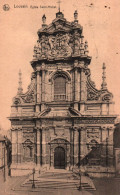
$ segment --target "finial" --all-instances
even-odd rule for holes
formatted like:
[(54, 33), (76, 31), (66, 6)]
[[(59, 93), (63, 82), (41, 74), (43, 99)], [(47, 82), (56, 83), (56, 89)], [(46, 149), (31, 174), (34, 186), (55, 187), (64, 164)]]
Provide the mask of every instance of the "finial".
[(61, 1), (60, 0), (56, 3), (58, 3), (58, 10), (60, 13), (60, 5)]
[(78, 18), (78, 14), (77, 10), (75, 10), (74, 15), (74, 20), (76, 21)]
[(103, 68), (102, 66), (103, 72), (102, 81), (101, 88), (102, 90), (106, 90), (107, 88), (106, 77), (106, 73), (105, 69), (106, 71), (106, 66), (104, 62), (103, 64)]
[(22, 85), (22, 74), (20, 69), (19, 72), (19, 80), (18, 84), (19, 82), (18, 93), (19, 95), (22, 94), (23, 90)]
[(45, 13), (42, 17), (42, 21), (44, 25), (46, 22), (46, 18)]

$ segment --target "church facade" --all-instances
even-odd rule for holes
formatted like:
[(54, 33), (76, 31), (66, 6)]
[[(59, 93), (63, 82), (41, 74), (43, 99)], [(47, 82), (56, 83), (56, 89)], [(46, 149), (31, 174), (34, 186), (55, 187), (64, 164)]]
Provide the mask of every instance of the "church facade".
[(106, 80), (105, 64), (103, 64), (103, 74), (101, 88), (100, 90), (96, 89), (95, 84), (91, 79), (91, 73), (89, 67), (91, 60), (88, 50), (88, 42), (84, 41), (83, 28), (78, 22), (78, 14), (75, 10), (73, 22), (68, 22), (64, 17), (63, 13), (59, 11), (51, 24), (47, 25), (45, 14), (42, 18), (42, 28), (38, 30), (38, 37), (37, 44), (34, 48), (34, 55), (31, 64), (33, 71), (31, 78), (31, 82), (26, 93), (23, 93), (21, 77), (21, 71), (19, 74), (19, 86), (17, 95), (13, 99), (13, 103), (11, 107), (11, 114), (9, 118), (11, 122), (12, 146), (12, 164), (11, 169), (14, 173), (18, 170), (22, 171), (22, 168), (29, 165), (41, 168), (46, 167), (46, 169), (70, 169), (83, 167), (85, 171), (94, 176), (114, 175), (114, 156), (113, 143), (114, 121), (116, 117), (113, 112), (113, 95), (108, 90)]

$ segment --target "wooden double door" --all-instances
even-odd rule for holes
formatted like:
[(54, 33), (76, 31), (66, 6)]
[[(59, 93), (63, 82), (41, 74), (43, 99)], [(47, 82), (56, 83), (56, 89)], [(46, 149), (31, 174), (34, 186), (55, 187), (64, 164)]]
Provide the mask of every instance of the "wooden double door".
[(65, 169), (65, 149), (62, 147), (56, 147), (54, 153), (54, 168), (57, 169)]

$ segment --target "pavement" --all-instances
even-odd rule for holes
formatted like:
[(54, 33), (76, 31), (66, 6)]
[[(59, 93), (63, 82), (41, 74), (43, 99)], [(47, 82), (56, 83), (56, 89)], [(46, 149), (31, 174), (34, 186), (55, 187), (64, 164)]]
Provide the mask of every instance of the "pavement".
[(73, 189), (48, 189), (46, 188), (42, 189), (42, 188), (37, 191), (37, 188), (33, 189), (32, 186), (30, 186), (27, 188), (21, 187), (23, 188), (18, 188), (26, 181), (24, 180), (28, 179), (28, 176), (22, 176), (20, 177), (8, 177), (6, 181), (7, 182), (1, 183), (0, 184), (0, 195), (93, 195), (91, 194), (93, 193), (89, 192), (83, 190), (81, 191)]
[(1, 185), (0, 183), (0, 195), (92, 195), (92, 193), (85, 191), (74, 190), (70, 189), (71, 190), (67, 189), (58, 189), (54, 190), (50, 189), (42, 189), (38, 191), (35, 190), (37, 189), (32, 189), (32, 185), (31, 188), (24, 189), (24, 188), (21, 190), (20, 191), (14, 190), (14, 186), (19, 185), (27, 178), (23, 177), (25, 178), (21, 177), (12, 177), (10, 178), (4, 183)]
[(93, 192), (93, 195), (120, 195), (120, 177), (116, 177), (112, 178), (99, 178), (93, 179), (94, 184), (96, 188), (96, 191)]
[(41, 189), (38, 191), (35, 190), (37, 189), (33, 189), (32, 186), (28, 188), (24, 188), (24, 187), (20, 190), (14, 190), (14, 188), (16, 185), (19, 186), (23, 183), (24, 183), (27, 178), (26, 176), (22, 177), (8, 177), (6, 182), (2, 183), (0, 183), (0, 195), (120, 195), (120, 177), (114, 178), (94, 178), (93, 181), (95, 185), (96, 189), (96, 191), (92, 191), (92, 192), (82, 190), (82, 191), (71, 189), (46, 189), (48, 188)]

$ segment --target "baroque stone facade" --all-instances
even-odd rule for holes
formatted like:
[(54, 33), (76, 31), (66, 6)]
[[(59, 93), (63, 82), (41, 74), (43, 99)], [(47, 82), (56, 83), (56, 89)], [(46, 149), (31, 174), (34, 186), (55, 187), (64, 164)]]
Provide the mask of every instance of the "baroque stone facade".
[(46, 16), (41, 17), (43, 22), (42, 27), (38, 32), (38, 37), (37, 44), (34, 48), (34, 55), (31, 64), (33, 68), (33, 72), (31, 78), (31, 82), (26, 93), (23, 94), (21, 76), (21, 72), (18, 74), (20, 75), (19, 86), (17, 95), (13, 99), (12, 110), (10, 118), (11, 122), (12, 142), (12, 169), (31, 162), (40, 167), (69, 169), (75, 167), (83, 167), (90, 174), (95, 176), (99, 173), (111, 174), (114, 173), (113, 133), (114, 131), (114, 121), (116, 117), (113, 112), (113, 107), (114, 103), (112, 99), (113, 97), (107, 88), (105, 71), (106, 67), (103, 63), (103, 79), (100, 90), (96, 89), (94, 82), (92, 81), (89, 66), (91, 58), (88, 54), (88, 42), (84, 41), (83, 28), (78, 22), (78, 14), (75, 10), (73, 22), (68, 22), (64, 17), (63, 13), (61, 12), (56, 13), (56, 17), (49, 26), (46, 23)]

